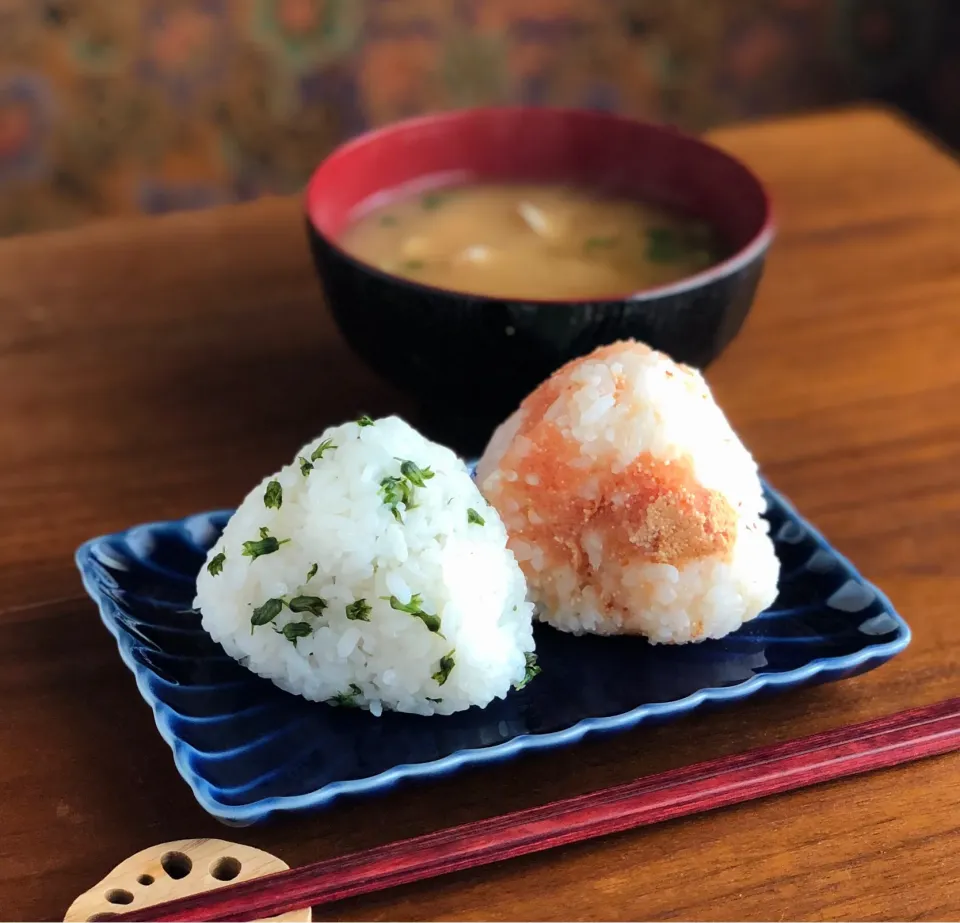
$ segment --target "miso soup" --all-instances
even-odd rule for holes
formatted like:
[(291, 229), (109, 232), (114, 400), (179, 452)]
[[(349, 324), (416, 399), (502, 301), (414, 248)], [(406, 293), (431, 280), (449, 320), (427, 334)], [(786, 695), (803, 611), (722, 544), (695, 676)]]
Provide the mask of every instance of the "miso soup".
[(558, 185), (480, 184), (442, 189), (399, 200), (370, 211), (348, 226), (338, 243), (350, 254), (385, 271), (421, 283), (473, 294), (520, 299), (567, 299), (615, 297), (677, 281), (717, 263), (722, 256), (717, 238), (710, 227), (651, 204)]

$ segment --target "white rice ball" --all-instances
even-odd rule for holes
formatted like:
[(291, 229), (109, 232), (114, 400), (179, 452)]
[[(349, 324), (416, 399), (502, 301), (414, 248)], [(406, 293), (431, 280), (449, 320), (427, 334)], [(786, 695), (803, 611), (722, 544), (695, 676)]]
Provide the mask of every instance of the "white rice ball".
[(779, 565), (763, 514), (766, 505), (755, 462), (731, 428), (700, 374), (637, 342), (619, 342), (567, 364), (533, 392), (495, 434), (478, 466), (478, 483), (489, 502), (498, 509), (510, 535), (509, 545), (523, 568), (539, 618), (566, 632), (637, 633), (656, 643), (678, 643), (723, 637), (770, 606), (777, 596)]
[(400, 419), (393, 417), (332, 427), (301, 450), (297, 459), (253, 489), (228, 523), (198, 576), (195, 606), (201, 610), (203, 627), (228, 653), (256, 673), (307, 699), (368, 708), (375, 715), (386, 709), (423, 714), (448, 714), (501, 697), (524, 679), (533, 649), (532, 604), (526, 601), (524, 576), (506, 544), (506, 532), (497, 512), (485, 502), (463, 464), (450, 450), (429, 441)]

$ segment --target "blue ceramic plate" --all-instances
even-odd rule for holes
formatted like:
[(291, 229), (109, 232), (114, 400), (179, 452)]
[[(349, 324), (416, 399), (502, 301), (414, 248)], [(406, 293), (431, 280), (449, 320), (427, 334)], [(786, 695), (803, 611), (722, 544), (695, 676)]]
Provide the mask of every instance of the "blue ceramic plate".
[(201, 629), (199, 616), (191, 610), (195, 576), (230, 515), (226, 512), (201, 514), (180, 521), (149, 524), (87, 542), (76, 553), (84, 584), (100, 611), (173, 753), (177, 767), (204, 808), (223, 822), (245, 826), (280, 812), (319, 809), (340, 796), (385, 791), (402, 780), (443, 775), (469, 765), (506, 759), (524, 751), (570, 745), (589, 733), (624, 730), (645, 722), (670, 720), (705, 705), (737, 701), (753, 695), (837, 680), (873, 669), (905, 649), (911, 631), (878, 589), (870, 584), (774, 491), (767, 488), (771, 528), (782, 565), (781, 594), (772, 609), (726, 639), (676, 647), (654, 647), (637, 638), (573, 637), (539, 625), (535, 637), (542, 673), (525, 689), (487, 707), (444, 717), (425, 717), (388, 713), (377, 719), (366, 712), (312, 703), (284, 692), (233, 662)]

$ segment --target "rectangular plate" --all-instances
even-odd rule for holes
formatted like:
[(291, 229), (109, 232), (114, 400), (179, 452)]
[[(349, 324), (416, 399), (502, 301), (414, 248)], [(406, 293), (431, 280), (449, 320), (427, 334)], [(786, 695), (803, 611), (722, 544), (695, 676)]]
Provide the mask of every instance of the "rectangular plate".
[(283, 691), (240, 666), (206, 635), (192, 606), (196, 574), (231, 513), (204, 513), (178, 521), (143, 525), (84, 543), (75, 556), (86, 588), (100, 612), (174, 756), (177, 767), (204, 809), (225, 823), (247, 826), (279, 813), (319, 809), (342, 795), (381, 792), (404, 780), (445, 775), (464, 766), (502, 760), (525, 751), (570, 745), (589, 733), (619, 731), (645, 722), (670, 720), (710, 703), (726, 703), (768, 692), (833, 681), (873, 669), (903, 650), (910, 641), (910, 629), (878, 589), (866, 581), (778, 494), (767, 485), (768, 517), (782, 569), (780, 595), (772, 608), (726, 639), (673, 647), (653, 646), (633, 637), (575, 637), (538, 624), (535, 638), (542, 672), (528, 687), (490, 705), (449, 716), (426, 717), (389, 713), (377, 718), (364, 711), (313, 703)]

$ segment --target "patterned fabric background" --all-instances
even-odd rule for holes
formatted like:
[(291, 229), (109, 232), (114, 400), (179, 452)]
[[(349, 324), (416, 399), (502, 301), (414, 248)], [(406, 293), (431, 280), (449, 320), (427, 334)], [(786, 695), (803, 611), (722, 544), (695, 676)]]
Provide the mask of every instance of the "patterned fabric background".
[(949, 140), (960, 141), (960, 13), (958, 0), (0, 0), (0, 235), (68, 225), (105, 215), (193, 208), (298, 189), (318, 160), (338, 141), (364, 128), (427, 110), (514, 101), (610, 108), (701, 130), (718, 123), (874, 95), (890, 98), (929, 122)]

